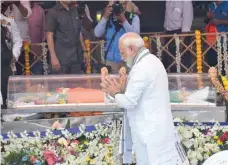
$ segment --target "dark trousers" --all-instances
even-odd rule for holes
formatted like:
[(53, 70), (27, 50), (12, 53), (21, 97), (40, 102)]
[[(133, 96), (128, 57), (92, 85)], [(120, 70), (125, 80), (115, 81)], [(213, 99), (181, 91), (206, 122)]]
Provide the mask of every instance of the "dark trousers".
[[(34, 75), (39, 75), (43, 74), (43, 66), (42, 61), (38, 60), (33, 66), (31, 66), (35, 60), (33, 55), (30, 52), (29, 56), (29, 60), (30, 66), (31, 67), (30, 70)], [(16, 63), (16, 75), (22, 75), (24, 72), (24, 67), (19, 64), (20, 62), (23, 65), (25, 65), (25, 56), (24, 51), (22, 51), (18, 60), (18, 63)]]
[(81, 63), (77, 62), (69, 62), (69, 63), (61, 65), (61, 67), (59, 71), (53, 70), (52, 68), (51, 74), (82, 74), (83, 72), (81, 67)]
[(1, 58), (1, 94), (2, 92), (3, 105), (1, 107), (2, 109), (6, 109), (7, 107), (7, 98), (8, 84), (8, 80), (10, 75), (12, 75), (12, 72), (10, 66), (11, 61), (12, 57), (12, 52), (10, 50), (6, 50), (1, 52), (2, 57)]
[[(163, 60), (162, 61), (166, 69), (174, 62), (175, 62), (172, 66), (172, 67), (169, 68), (168, 72), (175, 73), (176, 73), (177, 69), (176, 66), (176, 59), (172, 58), (168, 53), (164, 53), (163, 58), (162, 56)], [(187, 50), (181, 58), (181, 63), (183, 64), (188, 68), (190, 67), (193, 61), (193, 59), (191, 53), (188, 51)], [(168, 47), (168, 51), (176, 58), (176, 48), (175, 39), (169, 43)], [(177, 30), (170, 31), (166, 31), (167, 36), (168, 35), (179, 34), (181, 33), (181, 29), (177, 29)], [(187, 46), (190, 44), (191, 40), (191, 38), (187, 37), (186, 36), (183, 42), (185, 43), (186, 47)], [(165, 40), (165, 45), (170, 41), (172, 37), (166, 37)], [(185, 50), (185, 47), (180, 44), (180, 55), (182, 51)], [(182, 72), (186, 70), (185, 69), (184, 70), (182, 66), (181, 69)]]

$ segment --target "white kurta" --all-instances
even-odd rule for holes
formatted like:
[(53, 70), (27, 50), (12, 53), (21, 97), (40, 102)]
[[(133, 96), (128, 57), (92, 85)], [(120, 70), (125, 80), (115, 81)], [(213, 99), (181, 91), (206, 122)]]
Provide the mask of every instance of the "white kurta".
[(137, 165), (161, 165), (166, 164), (173, 165), (177, 165), (177, 161), (178, 153), (175, 147), (175, 143), (176, 141), (174, 131), (174, 126), (172, 118), (168, 85), (168, 79), (167, 74), (163, 65), (159, 59), (155, 56), (151, 54), (144, 57), (140, 60), (141, 56), (149, 51), (148, 49), (144, 49), (139, 55), (136, 60), (136, 64), (132, 68), (130, 72), (126, 89), (125, 94), (116, 94), (115, 99), (117, 105), (127, 110), (127, 115), (132, 134), (133, 148), (136, 153)]

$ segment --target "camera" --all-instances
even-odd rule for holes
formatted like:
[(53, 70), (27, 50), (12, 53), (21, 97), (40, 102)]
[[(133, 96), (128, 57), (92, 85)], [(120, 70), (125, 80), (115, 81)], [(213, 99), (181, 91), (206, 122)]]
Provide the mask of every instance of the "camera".
[(124, 10), (122, 4), (118, 1), (116, 1), (112, 6), (113, 10), (113, 14), (117, 16), (121, 14)]

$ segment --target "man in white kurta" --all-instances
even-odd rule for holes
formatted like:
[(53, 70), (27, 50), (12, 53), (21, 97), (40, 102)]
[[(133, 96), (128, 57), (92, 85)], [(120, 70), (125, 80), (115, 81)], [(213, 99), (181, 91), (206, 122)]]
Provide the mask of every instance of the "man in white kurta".
[(144, 43), (142, 39), (138, 34), (132, 33), (127, 33), (121, 37), (119, 47), (121, 53), (124, 60), (131, 69), (128, 78), (125, 90), (121, 91), (121, 85), (118, 80), (107, 76), (105, 80), (101, 85), (104, 91), (108, 93), (115, 98), (117, 105), (125, 109), (126, 109), (132, 136), (133, 148), (136, 153), (136, 157), (137, 165), (178, 165), (178, 153), (175, 146), (176, 141), (174, 131), (174, 127), (172, 119), (172, 115), (170, 105), (170, 99), (169, 95), (167, 74), (161, 62), (156, 56), (149, 53), (149, 50), (144, 47)]

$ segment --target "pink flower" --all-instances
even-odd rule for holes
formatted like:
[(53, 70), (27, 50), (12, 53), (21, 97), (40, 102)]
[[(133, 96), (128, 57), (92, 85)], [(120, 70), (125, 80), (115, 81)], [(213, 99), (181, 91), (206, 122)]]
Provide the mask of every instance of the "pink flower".
[(33, 164), (35, 164), (36, 160), (37, 160), (34, 156), (30, 156), (30, 162)]
[(72, 143), (75, 144), (79, 144), (81, 143), (77, 140), (72, 140), (71, 144)]
[(104, 138), (103, 142), (106, 144), (110, 143), (110, 139), (108, 138)]
[(58, 121), (54, 122), (52, 126), (52, 129), (62, 129), (63, 128), (61, 124), (59, 123), (59, 119)]
[(49, 165), (54, 165), (57, 159), (55, 154), (51, 151), (50, 150), (46, 150), (45, 152), (44, 150), (44, 157), (45, 159), (48, 164)]

